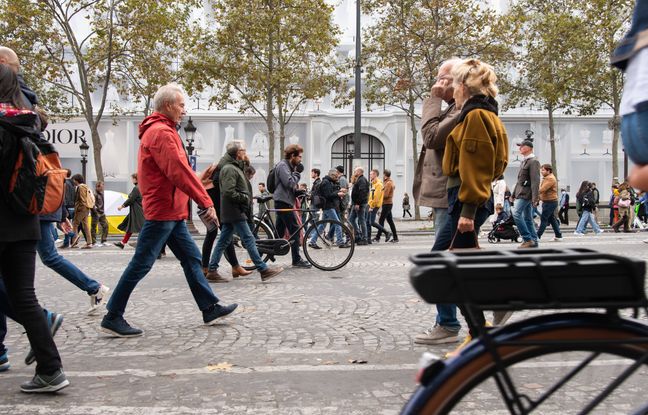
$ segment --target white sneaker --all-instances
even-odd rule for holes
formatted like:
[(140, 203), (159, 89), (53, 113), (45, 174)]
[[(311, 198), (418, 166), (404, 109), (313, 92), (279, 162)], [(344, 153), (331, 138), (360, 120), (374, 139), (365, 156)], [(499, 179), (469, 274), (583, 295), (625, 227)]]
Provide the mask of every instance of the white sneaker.
[(97, 312), (99, 308), (107, 302), (108, 296), (109, 291), (110, 293), (110, 288), (102, 284), (97, 292), (97, 293), (90, 295), (90, 308), (87, 312), (88, 315), (93, 315)]
[(643, 240), (643, 242), (644, 243), (648, 244), (648, 239)]
[(578, 232), (576, 232), (575, 230), (574, 235), (579, 236), (583, 236), (586, 234)]
[(601, 229), (601, 230), (595, 232), (596, 235), (604, 233), (604, 230)]
[(564, 239), (561, 237), (555, 237), (554, 236), (553, 241), (558, 242), (562, 241)]

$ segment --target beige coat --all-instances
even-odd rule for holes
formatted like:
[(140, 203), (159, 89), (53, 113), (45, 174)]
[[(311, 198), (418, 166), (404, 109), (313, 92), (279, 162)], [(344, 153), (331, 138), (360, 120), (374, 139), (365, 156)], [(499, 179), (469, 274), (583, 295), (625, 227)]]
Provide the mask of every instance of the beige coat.
[(416, 169), (413, 186), (413, 195), (417, 205), (435, 208), (447, 208), (447, 180), (442, 171), (442, 164), (447, 137), (455, 126), (459, 114), (453, 102), (443, 111), (441, 109), (442, 99), (434, 96), (430, 96), (424, 100), (421, 124), (421, 131), (423, 143)]

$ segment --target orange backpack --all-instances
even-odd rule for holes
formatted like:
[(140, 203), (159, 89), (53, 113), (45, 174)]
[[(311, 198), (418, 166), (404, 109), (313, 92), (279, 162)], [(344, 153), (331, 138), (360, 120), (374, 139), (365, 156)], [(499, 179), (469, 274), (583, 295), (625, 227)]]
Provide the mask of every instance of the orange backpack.
[(57, 211), (63, 202), (66, 175), (67, 171), (62, 168), (58, 154), (53, 145), (40, 137), (32, 136), (23, 136), (18, 139), (16, 161), (10, 174), (8, 185), (6, 189), (8, 203), (12, 210), (19, 214), (49, 214)]

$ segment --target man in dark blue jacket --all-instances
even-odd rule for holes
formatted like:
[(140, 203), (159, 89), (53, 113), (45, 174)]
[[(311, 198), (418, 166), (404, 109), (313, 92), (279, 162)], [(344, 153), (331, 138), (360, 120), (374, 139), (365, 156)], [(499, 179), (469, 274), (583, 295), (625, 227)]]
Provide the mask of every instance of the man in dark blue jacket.
[[(323, 200), (323, 205), (321, 206), (323, 213), (322, 219), (329, 219), (339, 221), (339, 217), (336, 211), (336, 205), (345, 194), (345, 192), (341, 191), (337, 184), (338, 178), (340, 173), (335, 169), (331, 169), (328, 174), (320, 182), (315, 191)], [(336, 244), (341, 248), (348, 248), (351, 244), (344, 240), (340, 226), (333, 226), (336, 239)], [(309, 247), (316, 249), (322, 249), (317, 244), (317, 236), (323, 232), (324, 225), (320, 225), (318, 232), (314, 232), (309, 242)]]
[(349, 222), (354, 226), (356, 241), (358, 245), (368, 245), (368, 234), (366, 224), (366, 219), (368, 210), (369, 184), (363, 174), (365, 170), (361, 167), (356, 167), (352, 179), (353, 184), (351, 197), (352, 205), (351, 212), (349, 216)]

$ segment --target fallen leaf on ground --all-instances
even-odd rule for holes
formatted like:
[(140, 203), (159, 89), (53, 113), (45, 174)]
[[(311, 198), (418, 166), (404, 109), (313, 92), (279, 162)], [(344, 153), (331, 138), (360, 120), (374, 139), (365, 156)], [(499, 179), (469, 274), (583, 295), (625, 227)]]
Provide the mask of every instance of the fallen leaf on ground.
[(210, 371), (219, 371), (226, 372), (230, 371), (233, 366), (233, 365), (227, 362), (220, 362), (222, 363), (214, 364), (208, 364), (206, 368)]

